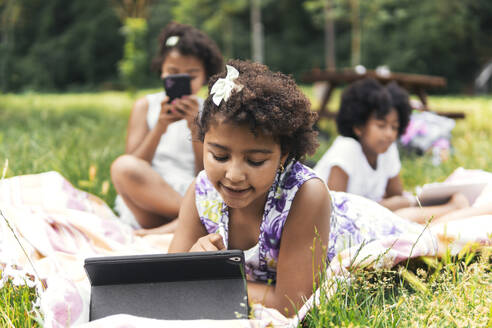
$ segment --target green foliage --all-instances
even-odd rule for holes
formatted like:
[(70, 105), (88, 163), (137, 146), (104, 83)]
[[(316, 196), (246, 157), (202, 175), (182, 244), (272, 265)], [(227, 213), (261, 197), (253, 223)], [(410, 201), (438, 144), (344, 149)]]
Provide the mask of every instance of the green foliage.
[[(315, 67), (321, 67), (323, 62), (323, 54), (322, 31), (315, 27), (308, 14), (303, 8), (302, 2), (294, 0), (286, 0), (281, 2), (271, 1), (262, 1), (262, 16), (264, 35), (265, 63), (272, 69), (292, 74), (299, 79), (303, 72)], [(249, 1), (242, 0), (228, 1), (201, 0), (190, 2), (183, 1), (176, 5), (173, 12), (175, 18), (179, 21), (190, 24), (202, 29), (214, 38), (222, 49), (226, 58), (251, 59), (250, 6)]]
[[(401, 0), (373, 0), (371, 1), (359, 1), (362, 35), (362, 64), (369, 68), (374, 68), (381, 65), (387, 65), (394, 71), (444, 76), (448, 81), (446, 92), (463, 91), (471, 91), (472, 83), (482, 65), (492, 57), (492, 30), (489, 22), (492, 18), (492, 5), (491, 1), (459, 0), (421, 1)], [(348, 66), (347, 58), (350, 52), (350, 0), (332, 0), (332, 16), (335, 21), (336, 33), (337, 67)], [(319, 29), (323, 29), (323, 4), (325, 0), (308, 0), (303, 3)]]
[(123, 39), (118, 32), (120, 24), (112, 9), (107, 1), (74, 1), (52, 0), (48, 1), (26, 0), (16, 1), (18, 13), (17, 19), (9, 25), (9, 37), (7, 43), (4, 35), (0, 36), (0, 56), (3, 63), (3, 70), (0, 74), (0, 86), (4, 91), (11, 90), (27, 90), (31, 89), (44, 90), (56, 89), (61, 90), (72, 88), (88, 87), (116, 79), (116, 62), (122, 55)]
[[(363, 32), (363, 63), (369, 67), (375, 67), (386, 63), (393, 71), (399, 71), (444, 76), (448, 81), (448, 91), (462, 90), (466, 87), (471, 88), (471, 84), (482, 64), (487, 60), (481, 54), (488, 51), (488, 56), (492, 55), (489, 45), (480, 40), (486, 35), (480, 30), (484, 19), (490, 19), (490, 12), (485, 11), (481, 13), (476, 12), (477, 7), (486, 8), (491, 6), (484, 3), (480, 4), (475, 1), (449, 0), (416, 2), (408, 0), (395, 2), (386, 0), (375, 1), (377, 5), (367, 9), (364, 19), (365, 25)], [(492, 41), (489, 33), (488, 42)], [(386, 41), (381, 45), (381, 39)]]
[(214, 39), (222, 50), (225, 58), (241, 58), (245, 59), (250, 57), (250, 43), (249, 16), (249, 1), (245, 0), (199, 0), (195, 1), (177, 1), (173, 9), (173, 15), (176, 20), (183, 23), (190, 24), (204, 31)]
[(323, 67), (324, 60), (323, 49), (323, 36), (322, 31), (316, 28), (307, 12), (303, 9), (302, 2), (298, 1), (284, 1), (280, 7), (277, 2), (270, 2), (263, 10), (263, 16), (265, 35), (265, 62), (272, 69), (293, 74), (295, 78), (300, 78), (302, 73), (316, 67)]
[[(65, 90), (119, 87), (118, 72), (128, 86), (158, 85), (158, 78), (149, 71), (149, 59), (157, 53), (157, 36), (163, 27), (172, 20), (193, 25), (209, 34), (218, 44), (227, 59), (232, 58), (247, 59), (251, 57), (250, 1), (240, 0), (152, 1), (148, 10), (146, 35), (132, 47), (121, 32), (121, 23), (115, 13), (115, 1), (55, 0), (2, 0), (0, 6), (0, 87), (2, 91), (47, 90)], [(439, 92), (469, 91), (479, 70), (492, 57), (492, 2), (488, 0), (439, 0), (433, 1), (383, 0), (359, 1), (360, 11), (362, 64), (370, 69), (385, 64), (395, 71), (445, 76), (448, 80), (448, 88)], [(305, 71), (324, 67), (323, 10), (325, 0), (261, 0), (264, 37), (265, 63), (275, 70), (279, 70), (300, 78)], [(350, 66), (351, 50), (351, 0), (332, 0), (331, 14), (335, 22), (336, 62), (339, 68)]]
[(147, 23), (145, 19), (141, 18), (127, 18), (122, 29), (123, 35), (125, 36), (124, 57), (118, 64), (119, 73), (122, 81), (127, 89), (133, 90), (144, 85), (145, 82), (148, 75), (148, 61), (147, 54), (145, 50), (145, 44), (147, 29)]
[[(147, 23), (148, 27), (146, 45), (145, 45), (147, 53), (150, 59), (158, 53), (159, 46), (158, 41), (158, 37), (161, 31), (169, 22), (173, 21), (172, 9), (174, 5), (174, 0), (170, 0), (168, 1), (153, 1), (151, 10), (148, 12), (148, 16)], [(155, 81), (159, 80), (159, 78), (155, 76), (152, 77), (155, 77)]]

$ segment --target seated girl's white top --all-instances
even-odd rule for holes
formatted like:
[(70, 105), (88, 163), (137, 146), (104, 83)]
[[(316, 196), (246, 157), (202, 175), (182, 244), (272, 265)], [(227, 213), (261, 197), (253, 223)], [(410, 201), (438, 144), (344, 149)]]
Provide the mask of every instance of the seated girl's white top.
[[(181, 181), (186, 182), (186, 187), (182, 190), (176, 190), (183, 194), (195, 176), (195, 162), (192, 141), (191, 131), (188, 129), (186, 120), (182, 119), (169, 125), (166, 132), (162, 135), (159, 143), (156, 149), (152, 162), (152, 167), (167, 181), (168, 178), (176, 182)], [(152, 94), (146, 96), (149, 103), (147, 118), (147, 122), (149, 130), (153, 129), (157, 122), (161, 109), (161, 103), (165, 96), (164, 92)], [(203, 105), (203, 99), (199, 98), (199, 109), (201, 113)]]
[(384, 197), (388, 180), (398, 175), (401, 167), (397, 146), (394, 142), (386, 152), (378, 156), (376, 169), (372, 168), (362, 150), (360, 143), (355, 139), (350, 137), (338, 136), (329, 149), (318, 162), (314, 168), (317, 174), (327, 182), (332, 167), (337, 166), (341, 168), (348, 176), (348, 183), (346, 192), (356, 194), (370, 199), (376, 201), (380, 201)]
[[(192, 145), (192, 140), (191, 131), (188, 129), (186, 120), (182, 119), (169, 125), (166, 131), (161, 137), (152, 160), (151, 166), (172, 188), (183, 196), (188, 187), (192, 182), (195, 176), (195, 157)], [(165, 92), (154, 93), (146, 96), (148, 103), (148, 108), (146, 120), (149, 130), (153, 129), (157, 123), (161, 109), (161, 103), (166, 96)], [(123, 221), (136, 228), (141, 228), (132, 213), (127, 207), (122, 198), (118, 195), (115, 201), (115, 208)], [(202, 111), (204, 100), (198, 97), (199, 105), (199, 112)]]

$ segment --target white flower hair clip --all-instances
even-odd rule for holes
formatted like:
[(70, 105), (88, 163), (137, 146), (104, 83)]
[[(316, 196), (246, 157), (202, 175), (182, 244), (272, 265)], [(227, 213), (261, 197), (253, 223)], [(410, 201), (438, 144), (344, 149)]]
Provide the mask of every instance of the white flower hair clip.
[(236, 90), (237, 92), (242, 91), (243, 85), (235, 83), (234, 81), (239, 75), (237, 69), (230, 65), (226, 65), (227, 70), (227, 74), (225, 78), (219, 78), (214, 84), (211, 89), (211, 94), (214, 94), (212, 99), (216, 106), (219, 106), (223, 99), (225, 103), (228, 100), (233, 90)]
[(179, 36), (174, 36), (176, 35), (172, 36), (171, 36), (166, 40), (165, 45), (168, 47), (174, 47), (179, 41)]

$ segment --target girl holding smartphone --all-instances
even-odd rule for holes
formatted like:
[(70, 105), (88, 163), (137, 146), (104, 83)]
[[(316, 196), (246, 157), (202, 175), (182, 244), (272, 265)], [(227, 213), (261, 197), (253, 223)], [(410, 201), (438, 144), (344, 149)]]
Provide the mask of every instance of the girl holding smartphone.
[(202, 107), (204, 101), (196, 96), (201, 87), (206, 83), (209, 77), (220, 71), (223, 67), (222, 55), (215, 42), (202, 32), (192, 26), (170, 22), (162, 31), (159, 39), (160, 49), (153, 63), (163, 79), (170, 75), (185, 74), (190, 75), (190, 87), (191, 95), (178, 98), (171, 101), (164, 91), (146, 96), (136, 101), (132, 109), (128, 125), (125, 154), (117, 158), (111, 166), (112, 181), (118, 193), (115, 203), (115, 208), (119, 212), (121, 219), (135, 228), (150, 228), (161, 227), (159, 232), (172, 232), (174, 228), (173, 220), (177, 217), (184, 193), (197, 173), (203, 169), (202, 146), (193, 138), (195, 119)]

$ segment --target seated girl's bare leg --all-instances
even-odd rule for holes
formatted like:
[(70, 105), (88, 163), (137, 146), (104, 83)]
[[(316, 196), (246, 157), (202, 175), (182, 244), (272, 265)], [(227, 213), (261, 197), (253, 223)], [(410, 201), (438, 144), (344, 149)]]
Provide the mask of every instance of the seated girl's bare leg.
[(144, 228), (153, 228), (168, 223), (178, 216), (179, 208), (183, 197), (177, 192), (167, 183), (162, 178), (157, 172), (153, 170), (149, 163), (136, 157), (129, 155), (122, 155), (115, 160), (111, 167), (111, 175), (114, 186), (136, 218), (140, 225)]
[(429, 206), (418, 207), (414, 207), (402, 208), (393, 212), (401, 217), (402, 217), (418, 223), (424, 224), (432, 218), (432, 222), (445, 215), (454, 211), (469, 207), (469, 203), (467, 199), (464, 195), (460, 193), (455, 193), (447, 203), (441, 205)]

